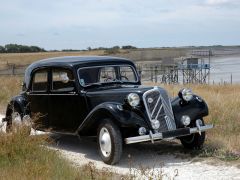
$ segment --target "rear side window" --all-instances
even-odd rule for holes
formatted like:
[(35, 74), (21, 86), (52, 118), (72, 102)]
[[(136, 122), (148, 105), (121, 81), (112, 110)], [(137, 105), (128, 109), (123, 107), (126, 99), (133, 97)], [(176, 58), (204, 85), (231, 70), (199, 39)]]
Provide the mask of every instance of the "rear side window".
[(48, 75), (48, 71), (46, 70), (41, 70), (39, 71), (38, 71), (34, 74), (32, 86), (32, 91), (41, 92), (45, 92), (47, 91)]
[(73, 74), (70, 70), (62, 69), (53, 69), (52, 74), (52, 91), (59, 91), (66, 92), (73, 91), (75, 86), (74, 87), (75, 81), (73, 75)]

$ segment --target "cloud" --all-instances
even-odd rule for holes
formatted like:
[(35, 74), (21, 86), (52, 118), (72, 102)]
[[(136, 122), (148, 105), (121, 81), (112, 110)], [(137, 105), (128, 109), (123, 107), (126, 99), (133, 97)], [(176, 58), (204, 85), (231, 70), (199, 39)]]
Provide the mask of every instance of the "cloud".
[(240, 5), (240, 4), (239, 0), (206, 0), (205, 4), (213, 6), (220, 6), (225, 5), (229, 6), (236, 5)]

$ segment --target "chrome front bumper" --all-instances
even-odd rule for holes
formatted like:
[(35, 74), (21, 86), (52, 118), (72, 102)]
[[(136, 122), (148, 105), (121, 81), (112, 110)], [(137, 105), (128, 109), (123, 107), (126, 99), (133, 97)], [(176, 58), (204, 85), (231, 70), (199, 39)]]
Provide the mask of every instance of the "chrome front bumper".
[(149, 135), (145, 135), (133, 137), (125, 138), (125, 143), (128, 144), (143, 142), (150, 141), (153, 143), (154, 143), (154, 140), (160, 140), (177, 137), (185, 136), (196, 133), (200, 133), (212, 128), (213, 128), (213, 125), (211, 124), (208, 125), (200, 126), (193, 128), (183, 128), (170, 131), (168, 131), (160, 133), (152, 134), (150, 130), (150, 132)]

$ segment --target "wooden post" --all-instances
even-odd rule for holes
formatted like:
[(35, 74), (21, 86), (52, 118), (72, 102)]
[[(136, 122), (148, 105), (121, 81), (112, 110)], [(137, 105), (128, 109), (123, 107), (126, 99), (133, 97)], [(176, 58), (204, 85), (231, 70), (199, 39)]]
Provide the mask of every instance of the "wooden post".
[(12, 67), (12, 75), (15, 75), (15, 64), (13, 64)]
[(151, 77), (151, 82), (153, 82), (153, 67), (151, 65), (150, 69)]
[(155, 83), (157, 83), (157, 66), (155, 66)]
[(231, 82), (231, 86), (233, 82), (232, 74), (231, 72), (231, 78), (230, 76)]

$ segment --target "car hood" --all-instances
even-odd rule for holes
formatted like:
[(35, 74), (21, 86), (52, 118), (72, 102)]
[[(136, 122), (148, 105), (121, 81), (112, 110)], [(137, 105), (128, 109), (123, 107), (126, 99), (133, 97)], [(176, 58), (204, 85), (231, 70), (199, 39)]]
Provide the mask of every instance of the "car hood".
[(104, 87), (91, 89), (86, 92), (86, 95), (89, 105), (93, 108), (99, 104), (103, 103), (104, 102), (118, 102), (123, 103), (124, 101), (124, 100), (129, 93), (137, 93), (142, 99), (142, 94), (147, 91), (153, 88), (152, 86), (134, 85), (117, 85), (119, 86)]

